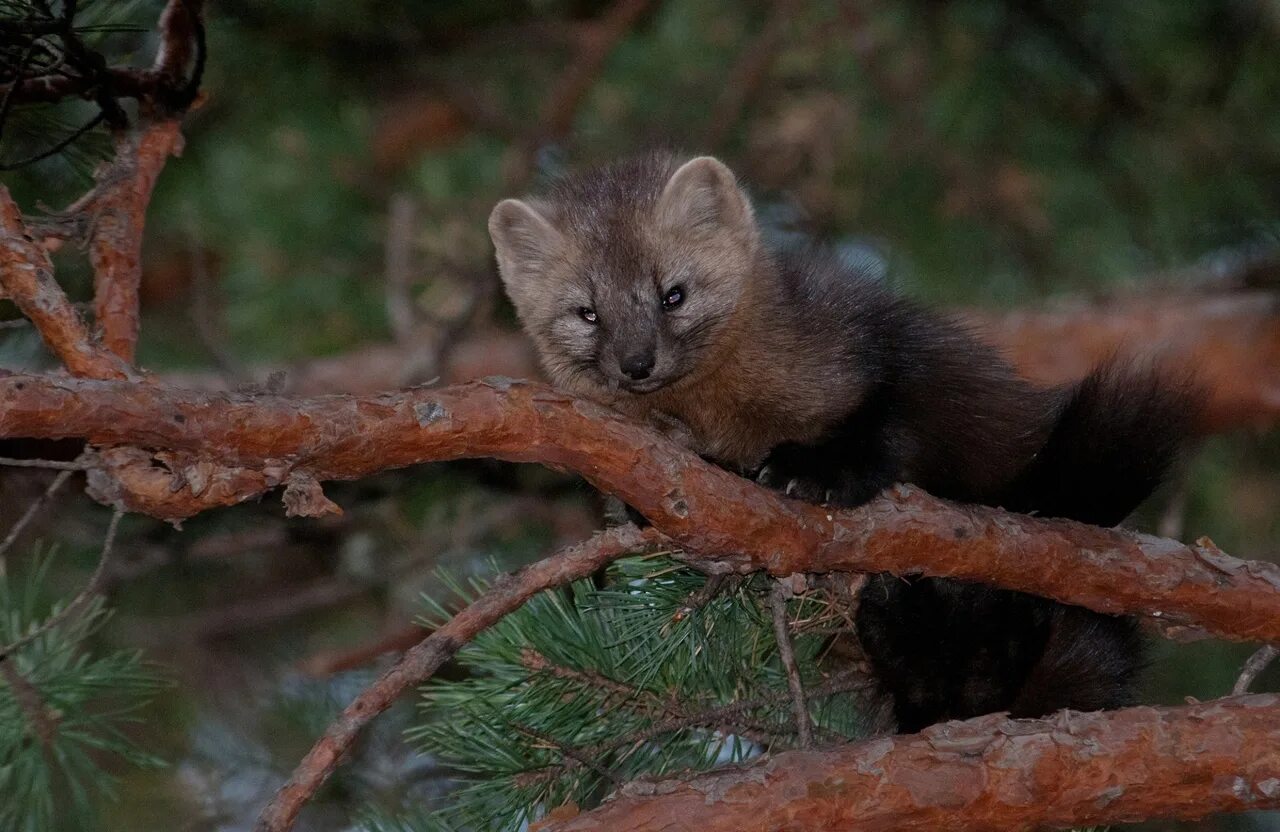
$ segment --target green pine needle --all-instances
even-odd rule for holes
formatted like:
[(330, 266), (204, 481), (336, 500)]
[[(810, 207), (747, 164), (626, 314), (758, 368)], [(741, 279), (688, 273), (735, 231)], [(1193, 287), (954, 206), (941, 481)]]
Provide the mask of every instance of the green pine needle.
[[(0, 829), (16, 832), (44, 832), (64, 828), (92, 828), (98, 800), (115, 796), (116, 778), (103, 767), (121, 763), (142, 768), (158, 768), (165, 762), (139, 748), (126, 732), (128, 725), (138, 722), (147, 698), (166, 685), (154, 666), (143, 661), (138, 651), (88, 652), (85, 644), (102, 626), (110, 615), (97, 599), (2, 660), (8, 666), (0, 678), (0, 796)], [(10, 578), (0, 575), (0, 644), (10, 644), (39, 627), (38, 600), (52, 558), (33, 558), (34, 566), (23, 585), (16, 588)], [(45, 617), (54, 615), (59, 608), (56, 604)], [(40, 708), (40, 717), (33, 716), (32, 708)]]
[[(438, 813), (366, 819), (367, 829), (413, 832), (460, 829), (515, 830), (560, 805), (591, 808), (623, 781), (747, 760), (769, 749), (788, 747), (796, 741), (791, 705), (767, 607), (768, 580), (760, 577), (725, 584), (708, 602), (691, 604), (706, 584), (707, 577), (666, 557), (636, 557), (616, 562), (603, 590), (586, 581), (539, 595), (463, 649), (457, 658), (468, 672), (462, 681), (435, 680), (422, 688), (421, 719), (408, 733), (411, 740), (460, 777), (450, 807)], [(860, 736), (863, 727), (855, 697), (845, 693), (811, 697), (813, 722), (829, 741)], [(803, 679), (812, 690), (837, 670), (818, 663), (828, 636), (800, 634), (792, 639)], [(799, 598), (788, 609), (793, 622), (820, 614), (823, 604)], [(443, 583), (451, 595), (469, 600), (484, 589), (444, 576)], [(440, 604), (428, 600), (427, 624), (437, 625), (448, 617)]]

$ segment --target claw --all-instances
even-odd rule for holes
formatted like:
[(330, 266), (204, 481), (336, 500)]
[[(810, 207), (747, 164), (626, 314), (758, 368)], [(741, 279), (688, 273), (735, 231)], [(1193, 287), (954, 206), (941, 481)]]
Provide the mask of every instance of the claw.
[(763, 483), (767, 481), (771, 472), (771, 467), (765, 464), (757, 473), (755, 479), (759, 483)]
[(787, 496), (791, 496), (795, 490), (797, 490), (799, 483), (797, 479), (791, 479), (787, 484), (784, 490), (784, 494)]

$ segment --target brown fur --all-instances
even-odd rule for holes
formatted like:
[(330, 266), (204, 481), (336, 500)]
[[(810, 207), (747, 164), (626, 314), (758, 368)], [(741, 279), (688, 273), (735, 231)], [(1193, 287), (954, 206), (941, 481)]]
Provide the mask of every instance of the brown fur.
[[(801, 499), (843, 506), (859, 505), (893, 482), (914, 482), (937, 496), (1105, 525), (1116, 524), (1156, 487), (1183, 440), (1195, 410), (1192, 394), (1160, 373), (1112, 362), (1074, 386), (1046, 390), (1024, 382), (1002, 358), (953, 321), (894, 295), (867, 275), (819, 249), (775, 253), (764, 250), (748, 201), (725, 166), (707, 156), (682, 163), (669, 155), (652, 155), (567, 178), (543, 198), (499, 203), (489, 221), (503, 281), (554, 383), (656, 424), (706, 457), (746, 473)], [(1132, 622), (982, 585), (885, 574), (870, 579), (857, 610), (858, 638), (894, 702), (900, 729), (914, 730), (939, 719), (1012, 709), (1030, 717), (1060, 707), (1113, 707), (1129, 702), (1143, 649)], [(662, 302), (675, 285), (685, 289), (683, 303), (670, 309)]]
[[(813, 440), (842, 416), (863, 383), (850, 363), (836, 368), (827, 356), (802, 347), (792, 329), (771, 318), (783, 300), (777, 267), (762, 247), (749, 204), (722, 163), (704, 156), (679, 166), (673, 157), (657, 155), (611, 167), (593, 177), (564, 182), (547, 197), (521, 202), (509, 199), (495, 208), (490, 225), (504, 282), (554, 384), (651, 422), (687, 442), (700, 453), (742, 470), (758, 465), (769, 450), (780, 443)], [(630, 390), (614, 371), (618, 353), (657, 331), (657, 377), (665, 384), (649, 393)], [(663, 290), (679, 283), (689, 296), (682, 308), (665, 315), (658, 306)], [(599, 311), (599, 327), (584, 323), (576, 313), (583, 305)]]

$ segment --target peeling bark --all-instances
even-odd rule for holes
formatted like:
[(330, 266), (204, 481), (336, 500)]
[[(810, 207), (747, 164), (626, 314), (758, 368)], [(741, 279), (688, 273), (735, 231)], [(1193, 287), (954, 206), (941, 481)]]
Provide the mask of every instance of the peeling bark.
[[(116, 136), (116, 157), (102, 166), (96, 175), (98, 184), (85, 209), (92, 217), (89, 227), (89, 252), (94, 271), (95, 299), (95, 317), (100, 327), (104, 346), (127, 362), (133, 361), (139, 330), (138, 318), (142, 244), (146, 210), (157, 178), (169, 156), (181, 153), (183, 143), (178, 119), (151, 122), (140, 129)], [(170, 8), (165, 15), (176, 14)]]
[(971, 832), (1119, 823), (1151, 819), (1197, 819), (1213, 813), (1280, 808), (1280, 697), (1269, 694), (1168, 708), (1143, 707), (1089, 714), (1067, 711), (1043, 720), (1013, 720), (999, 714), (934, 726), (917, 735), (886, 737), (829, 750), (785, 752), (751, 764), (673, 780), (632, 782), (598, 809), (567, 819), (549, 819), (533, 825), (530, 832), (670, 832), (681, 828), (706, 832), (800, 832), (916, 830)]
[(5, 293), (33, 323), (52, 352), (76, 375), (100, 378), (127, 378), (130, 374), (128, 367), (115, 356), (105, 352), (95, 345), (83, 320), (55, 280), (48, 253), (30, 236), (18, 208), (4, 186), (0, 185), (0, 283)]

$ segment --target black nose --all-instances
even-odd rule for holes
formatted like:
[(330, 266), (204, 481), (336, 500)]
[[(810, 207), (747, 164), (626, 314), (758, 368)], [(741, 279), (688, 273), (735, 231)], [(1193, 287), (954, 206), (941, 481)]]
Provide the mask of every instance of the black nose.
[(633, 380), (639, 381), (649, 377), (655, 363), (655, 357), (651, 352), (628, 357), (620, 362), (620, 366), (623, 373)]

